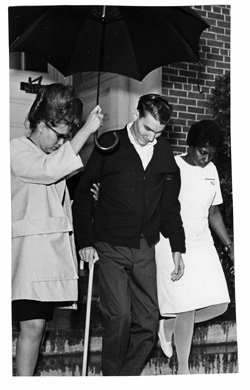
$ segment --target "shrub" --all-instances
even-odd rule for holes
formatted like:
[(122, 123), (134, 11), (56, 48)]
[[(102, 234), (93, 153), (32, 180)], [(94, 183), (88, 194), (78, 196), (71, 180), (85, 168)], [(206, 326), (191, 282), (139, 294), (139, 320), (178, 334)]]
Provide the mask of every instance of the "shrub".
[(212, 91), (212, 96), (210, 100), (210, 110), (213, 116), (213, 118), (222, 128), (224, 135), (224, 145), (221, 151), (215, 160), (216, 165), (219, 173), (224, 202), (221, 211), (227, 228), (232, 232), (233, 228), (233, 211), (232, 188), (231, 165), (231, 147), (230, 124), (230, 74), (226, 73), (225, 75), (217, 77), (215, 81), (215, 87)]
[[(209, 108), (214, 120), (221, 126), (224, 134), (224, 146), (214, 161), (217, 167), (220, 178), (221, 188), (223, 196), (223, 204), (221, 207), (221, 212), (227, 229), (232, 240), (233, 240), (233, 204), (232, 187), (231, 164), (231, 143), (230, 120), (230, 73), (226, 73), (224, 76), (218, 76), (215, 80), (215, 86), (212, 92)], [(214, 235), (215, 244), (220, 255), (220, 259), (222, 264), (227, 281), (231, 300), (230, 308), (235, 309), (235, 289), (234, 268), (227, 254), (223, 252), (223, 246), (216, 236)]]

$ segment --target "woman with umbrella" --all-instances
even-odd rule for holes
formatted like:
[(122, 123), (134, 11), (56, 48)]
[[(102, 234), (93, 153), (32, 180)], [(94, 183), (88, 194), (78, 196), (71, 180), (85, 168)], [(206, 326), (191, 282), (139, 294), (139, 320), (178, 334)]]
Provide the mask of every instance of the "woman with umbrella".
[(97, 130), (101, 124), (103, 117), (100, 106), (96, 106), (89, 115), (85, 124), (72, 139), (71, 134), (80, 123), (82, 107), (71, 86), (55, 83), (41, 88), (38, 93), (27, 117), (30, 131), (29, 136), (13, 139), (11, 143), (12, 239), (12, 303), (13, 319), (20, 322), (20, 332), (17, 343), (16, 358), (17, 376), (33, 376), (40, 345), (46, 322), (52, 318), (54, 308), (62, 302), (66, 305), (77, 300), (77, 264), (74, 247), (72, 225), (71, 205), (65, 179), (69, 175), (83, 167), (79, 152), (89, 136)]
[(209, 227), (210, 226), (223, 244), (231, 259), (234, 259), (233, 245), (227, 232), (218, 207), (222, 200), (218, 174), (215, 166), (211, 161), (222, 144), (223, 138), (220, 127), (213, 120), (203, 120), (192, 125), (187, 136), (188, 153), (174, 157), (181, 171), (181, 188), (179, 196), (181, 207), (181, 215), (185, 232), (186, 242), (186, 253), (182, 255), (185, 267), (184, 276), (176, 282), (172, 281), (173, 271), (173, 265), (171, 252), (168, 240), (161, 236), (160, 241), (156, 246), (157, 281), (159, 306), (162, 317), (172, 317), (160, 320), (159, 335), (161, 347), (166, 356), (172, 357), (172, 334), (174, 334), (178, 363), (178, 374), (189, 374), (188, 362), (192, 339), (194, 324), (208, 320), (220, 315), (225, 312), (230, 301), (226, 281), (218, 255), (213, 242)]

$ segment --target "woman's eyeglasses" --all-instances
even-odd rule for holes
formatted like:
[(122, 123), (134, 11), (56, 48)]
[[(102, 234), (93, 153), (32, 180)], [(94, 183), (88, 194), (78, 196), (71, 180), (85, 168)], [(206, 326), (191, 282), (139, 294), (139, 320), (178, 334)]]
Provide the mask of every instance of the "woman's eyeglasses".
[(62, 139), (65, 143), (68, 140), (70, 140), (72, 136), (72, 133), (70, 132), (66, 134), (63, 134), (58, 132), (54, 129), (47, 123), (45, 125), (57, 135), (58, 140)]

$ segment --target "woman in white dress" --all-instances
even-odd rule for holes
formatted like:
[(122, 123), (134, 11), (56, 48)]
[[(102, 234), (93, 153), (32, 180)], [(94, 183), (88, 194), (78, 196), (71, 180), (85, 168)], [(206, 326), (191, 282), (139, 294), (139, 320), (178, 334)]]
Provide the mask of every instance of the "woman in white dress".
[(182, 255), (185, 266), (184, 276), (179, 281), (173, 281), (173, 263), (171, 251), (168, 240), (161, 236), (160, 241), (156, 246), (157, 284), (160, 313), (162, 317), (174, 317), (167, 319), (161, 319), (158, 333), (161, 346), (163, 351), (169, 358), (172, 354), (172, 347), (171, 342), (173, 333), (177, 352), (178, 366), (178, 374), (189, 374), (188, 362), (193, 334), (194, 323), (205, 321), (222, 314), (227, 308), (230, 300), (226, 281), (218, 255), (214, 245), (209, 225), (219, 237), (230, 257), (233, 261), (233, 245), (227, 232), (218, 207), (222, 200), (218, 174), (215, 166), (211, 161), (224, 140), (220, 128), (213, 120), (203, 120), (192, 125), (187, 138), (188, 152), (184, 155), (180, 155), (175, 157), (181, 173), (181, 187), (179, 197), (181, 208), (181, 212), (186, 238), (186, 253)]
[(28, 115), (28, 121), (30, 133), (28, 137), (22, 137), (13, 139), (10, 146), (11, 174), (12, 228), (12, 306), (13, 318), (20, 323), (20, 332), (17, 343), (16, 358), (17, 376), (29, 376), (33, 374), (46, 321), (52, 318), (54, 308), (61, 302), (77, 301), (77, 262), (74, 248), (71, 206), (65, 178), (74, 172), (83, 167), (79, 152), (88, 137), (98, 129), (102, 122), (103, 117), (100, 106), (96, 106), (90, 114), (84, 126), (72, 137), (72, 131), (77, 130), (77, 126), (81, 120), (82, 106), (75, 95), (72, 87), (56, 83), (41, 88), (38, 93)]

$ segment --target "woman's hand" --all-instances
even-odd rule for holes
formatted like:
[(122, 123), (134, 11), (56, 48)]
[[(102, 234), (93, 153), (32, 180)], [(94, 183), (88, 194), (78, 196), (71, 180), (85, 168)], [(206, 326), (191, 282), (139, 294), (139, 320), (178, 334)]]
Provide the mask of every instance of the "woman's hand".
[(91, 134), (95, 132), (103, 123), (103, 119), (104, 115), (101, 113), (102, 111), (101, 107), (98, 104), (90, 113), (86, 120), (85, 125), (84, 123), (83, 129), (84, 129)]
[(103, 114), (101, 113), (102, 109), (98, 104), (90, 113), (84, 125), (75, 135), (71, 140), (71, 145), (76, 155), (78, 155), (81, 149), (91, 134), (93, 133), (102, 125), (103, 121)]
[(93, 193), (93, 199), (94, 197), (95, 201), (97, 201), (99, 197), (99, 191), (100, 183), (93, 183), (93, 187), (89, 190)]
[(172, 254), (175, 267), (174, 271), (171, 274), (171, 279), (172, 281), (176, 281), (180, 279), (183, 276), (184, 272), (184, 268), (185, 268), (183, 260), (180, 252), (173, 252)]

